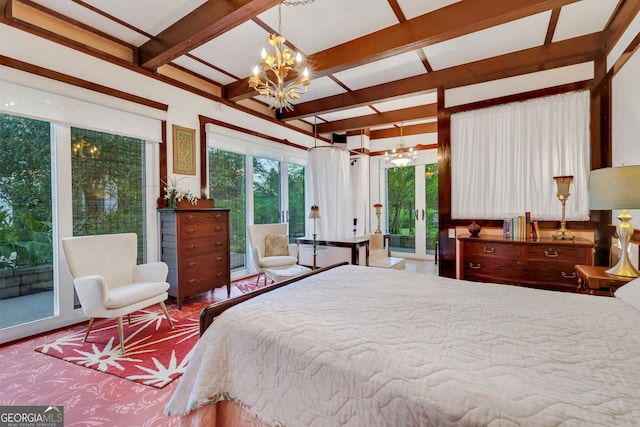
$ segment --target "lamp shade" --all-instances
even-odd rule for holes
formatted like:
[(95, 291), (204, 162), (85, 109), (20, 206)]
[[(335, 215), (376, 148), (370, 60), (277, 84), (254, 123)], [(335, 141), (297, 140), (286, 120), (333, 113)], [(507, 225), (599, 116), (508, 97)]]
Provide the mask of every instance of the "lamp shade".
[(591, 210), (634, 209), (640, 208), (640, 165), (634, 165), (630, 166), (626, 166), (598, 169), (590, 171), (589, 194), (589, 206)]
[(309, 218), (317, 219), (321, 218), (319, 213), (319, 209), (317, 205), (312, 205), (310, 213)]
[(568, 197), (570, 193), (569, 191), (571, 182), (573, 181), (573, 176), (557, 176), (553, 178), (555, 179), (557, 186), (557, 196), (559, 197), (563, 196), (564, 198)]

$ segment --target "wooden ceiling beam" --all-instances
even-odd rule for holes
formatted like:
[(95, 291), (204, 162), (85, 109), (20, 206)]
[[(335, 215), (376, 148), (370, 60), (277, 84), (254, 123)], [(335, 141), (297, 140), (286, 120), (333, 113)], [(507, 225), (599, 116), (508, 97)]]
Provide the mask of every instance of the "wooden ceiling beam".
[(153, 70), (190, 51), (212, 39), (253, 18), (257, 15), (277, 5), (279, 0), (209, 0), (144, 44), (139, 49), (139, 65), (144, 68)]
[[(312, 71), (312, 78), (317, 78), (421, 48), (532, 15), (578, 1), (579, 0), (494, 0), (465, 0), (448, 6), (325, 50), (308, 56), (306, 60)], [(255, 90), (249, 88), (247, 77), (225, 86), (225, 99), (235, 102), (255, 95)]]
[(490, 81), (590, 61), (601, 55), (604, 44), (603, 33), (594, 33), (588, 35), (473, 62), (374, 86), (298, 104), (293, 111), (280, 113), (280, 120), (290, 120), (303, 118), (324, 113), (337, 111), (431, 92), (438, 87), (451, 88)]
[(640, 0), (625, 0), (620, 3), (612, 18), (605, 29), (606, 39), (605, 53), (608, 55), (614, 47), (638, 13), (640, 13)]
[(419, 106), (390, 111), (382, 113), (356, 117), (352, 118), (319, 124), (317, 126), (317, 133), (322, 134), (346, 131), (396, 123), (400, 123), (406, 121), (437, 117), (437, 104)]
[[(416, 135), (430, 133), (437, 133), (437, 122), (428, 122), (430, 123), (425, 123), (410, 125), (403, 125), (402, 134), (404, 136)], [(400, 137), (401, 132), (399, 127), (375, 130), (371, 130), (369, 134), (371, 140)]]

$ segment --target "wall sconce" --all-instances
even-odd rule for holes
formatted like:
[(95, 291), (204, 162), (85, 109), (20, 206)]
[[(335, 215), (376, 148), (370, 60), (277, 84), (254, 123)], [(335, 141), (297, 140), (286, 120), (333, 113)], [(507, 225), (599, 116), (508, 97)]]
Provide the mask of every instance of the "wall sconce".
[(570, 195), (569, 191), (570, 187), (570, 184), (573, 180), (573, 176), (558, 176), (553, 178), (555, 179), (557, 186), (557, 196), (560, 201), (562, 205), (562, 212), (561, 225), (560, 229), (555, 232), (553, 236), (553, 240), (574, 240), (575, 236), (572, 235), (566, 228), (565, 213), (565, 209), (566, 201)]

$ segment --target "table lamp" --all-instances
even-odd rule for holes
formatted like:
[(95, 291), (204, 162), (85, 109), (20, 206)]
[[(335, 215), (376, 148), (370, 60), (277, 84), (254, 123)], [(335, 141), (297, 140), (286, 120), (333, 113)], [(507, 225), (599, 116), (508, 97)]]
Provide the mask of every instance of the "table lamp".
[(313, 269), (315, 270), (317, 267), (316, 259), (317, 261), (317, 247), (316, 220), (320, 218), (319, 209), (317, 205), (312, 205), (310, 213), (309, 218), (313, 219)]
[(562, 212), (561, 225), (560, 229), (555, 232), (553, 236), (553, 240), (574, 240), (574, 236), (566, 228), (565, 213), (565, 209), (566, 201), (570, 195), (569, 188), (570, 190), (570, 185), (573, 180), (573, 176), (557, 176), (553, 178), (555, 179), (557, 186), (557, 196), (561, 203), (562, 207)]
[(630, 277), (640, 277), (640, 273), (629, 259), (628, 248), (630, 240), (634, 232), (634, 228), (629, 222), (632, 218), (627, 209), (640, 209), (640, 165), (628, 166), (614, 167), (592, 170), (590, 174), (589, 193), (589, 206), (591, 210), (606, 210), (621, 209), (622, 213), (617, 217), (620, 221), (617, 230), (618, 237), (621, 249), (621, 257), (617, 264), (605, 272), (615, 275)]

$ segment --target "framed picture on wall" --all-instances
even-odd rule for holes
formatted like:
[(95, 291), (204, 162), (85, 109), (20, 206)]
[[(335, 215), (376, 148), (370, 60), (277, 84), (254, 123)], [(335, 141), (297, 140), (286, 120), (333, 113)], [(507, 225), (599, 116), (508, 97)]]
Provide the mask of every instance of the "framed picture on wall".
[(196, 157), (195, 134), (195, 129), (190, 129), (175, 125), (172, 125), (173, 143), (173, 171), (175, 174), (196, 175)]

